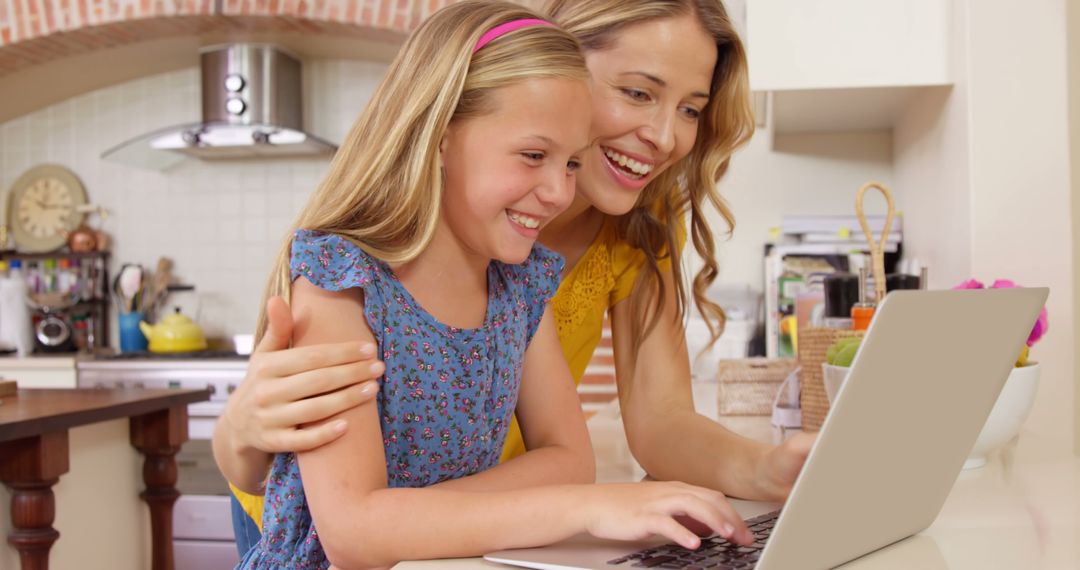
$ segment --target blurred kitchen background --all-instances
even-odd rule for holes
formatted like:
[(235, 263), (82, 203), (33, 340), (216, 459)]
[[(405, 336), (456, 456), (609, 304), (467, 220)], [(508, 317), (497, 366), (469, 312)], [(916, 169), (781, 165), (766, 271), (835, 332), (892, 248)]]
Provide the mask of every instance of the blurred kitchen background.
[[(929, 268), (929, 288), (948, 288), (968, 278), (1010, 278), (1027, 285), (1049, 286), (1051, 332), (1036, 350), (1045, 371), (1036, 404), (1025, 428), (1071, 445), (1074, 410), (1074, 220), (1080, 220), (1070, 197), (1070, 176), (1069, 118), (1080, 114), (1076, 6), (1057, 0), (1018, 3), (999, 0), (730, 0), (726, 2), (747, 43), (759, 129), (748, 146), (737, 153), (720, 187), (738, 221), (730, 239), (715, 216), (721, 270), (713, 295), (746, 322), (733, 327), (720, 356), (739, 357), (765, 353), (767, 246), (784, 241), (785, 218), (853, 216), (856, 189), (873, 179), (891, 187), (902, 219), (902, 257), (912, 267)], [(8, 193), (22, 174), (41, 164), (59, 164), (74, 173), (85, 187), (89, 203), (108, 211), (106, 218), (91, 214), (87, 224), (110, 235), (110, 278), (127, 262), (152, 270), (161, 256), (173, 260), (173, 282), (195, 286), (175, 299), (217, 348), (230, 348), (233, 336), (253, 333), (268, 269), (290, 224), (326, 170), (330, 156), (249, 158), (221, 161), (187, 159), (164, 170), (103, 159), (105, 151), (163, 128), (201, 121), (199, 49), (232, 42), (272, 43), (302, 60), (303, 131), (338, 145), (374, 90), (405, 33), (431, 11), (449, 1), (329, 0), (314, 2), (221, 1), (58, 0), (0, 3), (0, 191)], [(610, 348), (601, 348), (591, 374), (595, 403), (612, 399)], [(242, 367), (226, 365), (218, 400), (242, 377)], [(884, 204), (872, 193), (867, 200), (868, 214), (884, 214)], [(115, 303), (111, 310), (109, 347), (118, 347)], [(684, 261), (693, 272), (700, 263), (690, 253)]]
[[(855, 189), (870, 179), (890, 185), (902, 218), (904, 257), (930, 269), (930, 288), (948, 287), (972, 276), (991, 280), (999, 276), (1053, 288), (1049, 310), (1056, 329), (1039, 347), (1049, 377), (1061, 379), (1044, 385), (1031, 424), (1055, 431), (1072, 417), (1072, 277), (1064, 2), (1047, 0), (1020, 7), (1002, 1), (922, 0), (900, 3), (847, 0), (730, 0), (727, 4), (747, 43), (759, 128), (751, 143), (737, 154), (720, 187), (738, 219), (730, 240), (716, 218), (721, 271), (717, 286), (739, 294), (764, 294), (764, 252), (787, 216), (852, 215)], [(442, 2), (330, 1), (312, 4), (227, 1), (215, 6), (197, 2), (155, 3), (84, 1), (68, 3), (30, 2), (28, 14), (0, 5), (0, 189), (7, 190), (27, 169), (49, 162), (67, 167), (84, 183), (90, 203), (106, 208), (110, 216), (88, 220), (112, 236), (110, 268), (133, 262), (152, 269), (160, 255), (174, 260), (174, 280), (196, 286), (184, 308), (213, 342), (253, 331), (268, 266), (289, 224), (324, 172), (329, 157), (204, 161), (189, 159), (163, 172), (102, 160), (104, 151), (161, 128), (200, 121), (199, 48), (235, 41), (272, 42), (303, 61), (303, 129), (334, 144), (339, 143), (373, 91), (404, 33)], [(871, 195), (867, 207), (871, 214), (884, 214), (882, 202)]]

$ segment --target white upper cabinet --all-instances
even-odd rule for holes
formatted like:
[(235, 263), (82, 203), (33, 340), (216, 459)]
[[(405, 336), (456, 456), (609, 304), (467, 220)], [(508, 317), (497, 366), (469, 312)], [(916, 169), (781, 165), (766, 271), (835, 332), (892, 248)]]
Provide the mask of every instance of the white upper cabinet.
[(950, 84), (950, 30), (953, 6), (951, 0), (747, 0), (746, 5), (746, 28), (752, 90), (773, 92), (773, 115), (777, 132), (817, 130), (845, 130), (889, 127), (912, 89)]

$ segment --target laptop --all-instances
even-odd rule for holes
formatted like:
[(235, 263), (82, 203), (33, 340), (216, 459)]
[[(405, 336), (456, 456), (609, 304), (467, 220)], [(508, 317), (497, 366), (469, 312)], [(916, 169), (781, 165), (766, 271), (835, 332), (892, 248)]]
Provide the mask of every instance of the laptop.
[(785, 506), (732, 501), (757, 537), (754, 547), (737, 547), (718, 537), (704, 539), (700, 549), (691, 552), (661, 538), (639, 542), (609, 541), (582, 535), (548, 547), (497, 551), (484, 556), (487, 561), (538, 569), (710, 568), (771, 570), (832, 568), (913, 535), (928, 527), (938, 514), (992, 408), (1047, 297), (1046, 287), (956, 291), (891, 291), (880, 307)]

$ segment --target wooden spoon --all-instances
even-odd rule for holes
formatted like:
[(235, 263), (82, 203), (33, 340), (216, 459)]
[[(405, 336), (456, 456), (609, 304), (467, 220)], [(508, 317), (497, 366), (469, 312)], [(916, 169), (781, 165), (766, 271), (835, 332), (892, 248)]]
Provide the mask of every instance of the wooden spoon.
[(146, 300), (144, 309), (148, 311), (153, 311), (157, 303), (162, 299), (171, 278), (171, 271), (173, 263), (168, 257), (160, 257), (158, 261), (156, 269), (153, 275), (153, 282)]

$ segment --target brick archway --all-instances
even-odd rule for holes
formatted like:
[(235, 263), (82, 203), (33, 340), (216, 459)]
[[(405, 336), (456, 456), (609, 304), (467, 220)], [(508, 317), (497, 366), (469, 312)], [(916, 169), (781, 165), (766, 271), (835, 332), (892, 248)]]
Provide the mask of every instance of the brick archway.
[(318, 34), (361, 35), (373, 38), (400, 39), (434, 11), (459, 0), (0, 0), (0, 75), (67, 56), (164, 37), (235, 31), (297, 32)]

